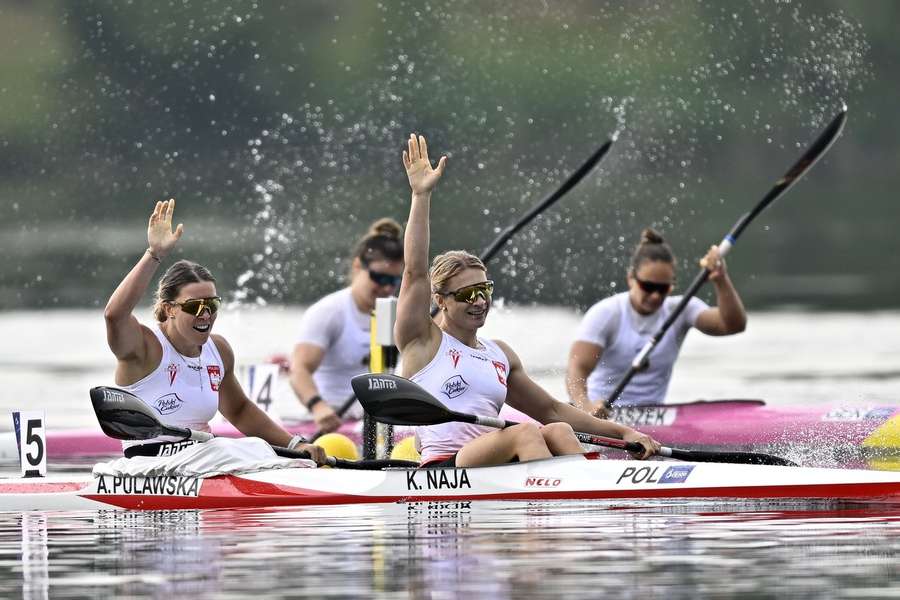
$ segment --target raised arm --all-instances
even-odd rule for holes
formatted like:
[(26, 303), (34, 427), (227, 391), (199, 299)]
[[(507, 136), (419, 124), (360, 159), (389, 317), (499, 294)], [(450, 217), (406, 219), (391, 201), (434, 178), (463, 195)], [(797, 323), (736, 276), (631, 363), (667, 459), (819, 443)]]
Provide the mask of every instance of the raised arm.
[(127, 380), (132, 378), (121, 371), (127, 367), (126, 363), (136, 366), (137, 371), (145, 370), (140, 367), (147, 357), (144, 329), (133, 315), (133, 311), (146, 291), (163, 258), (171, 251), (183, 233), (183, 227), (180, 223), (176, 229), (172, 231), (172, 219), (175, 203), (174, 199), (157, 203), (149, 219), (148, 230), (148, 247), (136, 264), (118, 286), (109, 299), (104, 312), (108, 345), (119, 361), (116, 378), (118, 383), (122, 374)]
[[(431, 193), (443, 173), (447, 159), (443, 155), (438, 163), (437, 168), (433, 168), (428, 157), (427, 144), (424, 137), (412, 134), (408, 141), (408, 149), (403, 152), (403, 161), (412, 192), (410, 213), (404, 240), (404, 272), (398, 300), (395, 334), (398, 347), (405, 355), (405, 364), (410, 358), (415, 362), (419, 347), (425, 353), (434, 340), (440, 340), (440, 332), (429, 315), (431, 293), (429, 275), (429, 249), (430, 237), (429, 226)], [(413, 350), (413, 356), (407, 356), (408, 350)]]
[(724, 259), (720, 257), (717, 246), (712, 246), (707, 254), (700, 262), (702, 267), (710, 269), (710, 279), (714, 286), (716, 297), (716, 306), (708, 309), (698, 315), (695, 326), (699, 330), (709, 335), (720, 336), (735, 334), (745, 330), (747, 321), (746, 313), (741, 300), (728, 275)]

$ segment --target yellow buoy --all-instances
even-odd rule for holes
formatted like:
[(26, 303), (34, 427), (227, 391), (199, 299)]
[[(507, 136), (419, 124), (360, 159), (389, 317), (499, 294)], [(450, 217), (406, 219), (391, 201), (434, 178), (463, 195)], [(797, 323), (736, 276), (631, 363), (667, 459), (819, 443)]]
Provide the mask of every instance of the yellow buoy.
[(348, 460), (359, 460), (359, 452), (354, 442), (344, 435), (337, 433), (328, 433), (318, 438), (314, 443), (323, 448), (328, 455), (337, 458)]
[(900, 416), (895, 416), (882, 424), (865, 439), (861, 445), (869, 454), (868, 464), (871, 469), (900, 471), (900, 422)]
[(420, 454), (416, 449), (414, 436), (409, 436), (397, 443), (394, 447), (390, 455), (391, 459), (401, 460), (420, 461)]
[(890, 450), (896, 452), (900, 447), (900, 416), (895, 416), (883, 423), (862, 442), (862, 447), (884, 450)]

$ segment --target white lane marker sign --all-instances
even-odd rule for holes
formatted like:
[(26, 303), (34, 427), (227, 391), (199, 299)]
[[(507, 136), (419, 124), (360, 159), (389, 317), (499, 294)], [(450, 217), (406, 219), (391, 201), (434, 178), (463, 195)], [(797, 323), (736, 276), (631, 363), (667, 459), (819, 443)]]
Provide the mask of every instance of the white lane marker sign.
[(14, 427), (20, 459), (22, 477), (46, 477), (47, 467), (46, 434), (45, 427), (45, 415), (43, 411), (15, 411), (12, 413)]

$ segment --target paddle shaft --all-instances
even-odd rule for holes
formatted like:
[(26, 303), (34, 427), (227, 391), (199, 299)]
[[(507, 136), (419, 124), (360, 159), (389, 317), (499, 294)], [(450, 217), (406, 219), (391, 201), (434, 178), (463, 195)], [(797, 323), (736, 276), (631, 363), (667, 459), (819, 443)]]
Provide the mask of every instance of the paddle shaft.
[(564, 181), (558, 189), (544, 198), (533, 207), (515, 223), (504, 229), (492, 243), (484, 249), (479, 258), (485, 263), (491, 260), (505, 243), (514, 235), (547, 208), (553, 204), (574, 187), (594, 168), (607, 153), (611, 147), (615, 138), (608, 140), (593, 153), (587, 160)]
[[(451, 410), (415, 382), (395, 375), (380, 373), (371, 373), (354, 377), (350, 384), (366, 410), (375, 420), (394, 425), (425, 426), (451, 422), (462, 422), (501, 429), (513, 426), (518, 424), (495, 416), (485, 416), (463, 413)], [(663, 456), (689, 461), (706, 462), (725, 462), (793, 466), (793, 463), (779, 457), (765, 454), (724, 452), (699, 452), (663, 447), (658, 453)], [(575, 432), (577, 439), (584, 443), (619, 449), (642, 455), (645, 450), (642, 444), (593, 434)]]
[[(845, 106), (832, 120), (826, 128), (799, 159), (752, 210), (741, 216), (719, 245), (719, 252), (722, 257), (726, 255), (749, 224), (764, 210), (798, 181), (827, 151), (838, 137), (846, 121), (847, 110)], [(643, 369), (650, 354), (674, 322), (680, 315), (690, 300), (710, 276), (710, 270), (702, 269), (685, 292), (681, 300), (661, 326), (635, 357), (629, 369), (614, 389), (604, 401), (607, 407), (611, 406), (621, 395), (626, 386), (639, 371)]]
[[(529, 223), (538, 215), (555, 203), (582, 180), (601, 160), (608, 152), (616, 138), (616, 135), (602, 145), (553, 192), (541, 200), (516, 222), (503, 230), (482, 252), (478, 257), (485, 265), (494, 257), (508, 240)], [(430, 316), (434, 317), (438, 311), (437, 306), (432, 306)]]
[[(365, 470), (375, 470), (387, 468), (418, 468), (418, 462), (387, 459), (381, 460), (351, 461), (328, 456), (326, 458), (327, 465), (338, 468)], [(203, 443), (216, 437), (211, 433), (176, 427), (161, 424), (164, 434)], [(301, 459), (312, 459), (308, 452), (295, 450), (269, 444), (277, 456), (286, 458)]]
[[(687, 461), (704, 462), (720, 462), (758, 464), (773, 464), (785, 466), (796, 466), (791, 462), (781, 458), (761, 453), (733, 452), (709, 452), (686, 450), (662, 446), (657, 454), (661, 456)], [(641, 444), (620, 439), (580, 432), (573, 432), (581, 443), (618, 449), (637, 454), (643, 454), (645, 449)], [(505, 428), (513, 426), (518, 423), (498, 418), (470, 415), (448, 410), (453, 419), (496, 428)]]

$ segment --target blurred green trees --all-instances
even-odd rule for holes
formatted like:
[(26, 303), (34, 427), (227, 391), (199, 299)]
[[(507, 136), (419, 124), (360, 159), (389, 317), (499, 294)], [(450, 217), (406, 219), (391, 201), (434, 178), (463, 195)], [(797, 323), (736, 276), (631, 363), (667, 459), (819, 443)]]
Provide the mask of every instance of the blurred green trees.
[(154, 200), (174, 196), (187, 232), (179, 251), (214, 268), (223, 290), (236, 299), (274, 302), (306, 302), (341, 284), (351, 243), (379, 215), (405, 219), (408, 191), (398, 156), (409, 131), (426, 133), (433, 153), (450, 154), (448, 173), (435, 196), (433, 248), (482, 248), (509, 222), (554, 187), (615, 129), (621, 137), (601, 168), (527, 232), (523, 232), (492, 267), (502, 296), (513, 301), (580, 305), (621, 288), (623, 264), (641, 227), (652, 223), (670, 237), (690, 278), (697, 257), (766, 192), (844, 101), (851, 107), (849, 127), (828, 158), (746, 234), (729, 264), (750, 308), (795, 302), (821, 307), (891, 308), (900, 283), (881, 268), (894, 251), (896, 128), (893, 28), (900, 6), (889, 1), (800, 4), (761, 0), (750, 2), (453, 2), (126, 2), (92, 0), (75, 2), (0, 1), (0, 209), (7, 218), (0, 222), (0, 308), (100, 305), (144, 247), (144, 223)]

